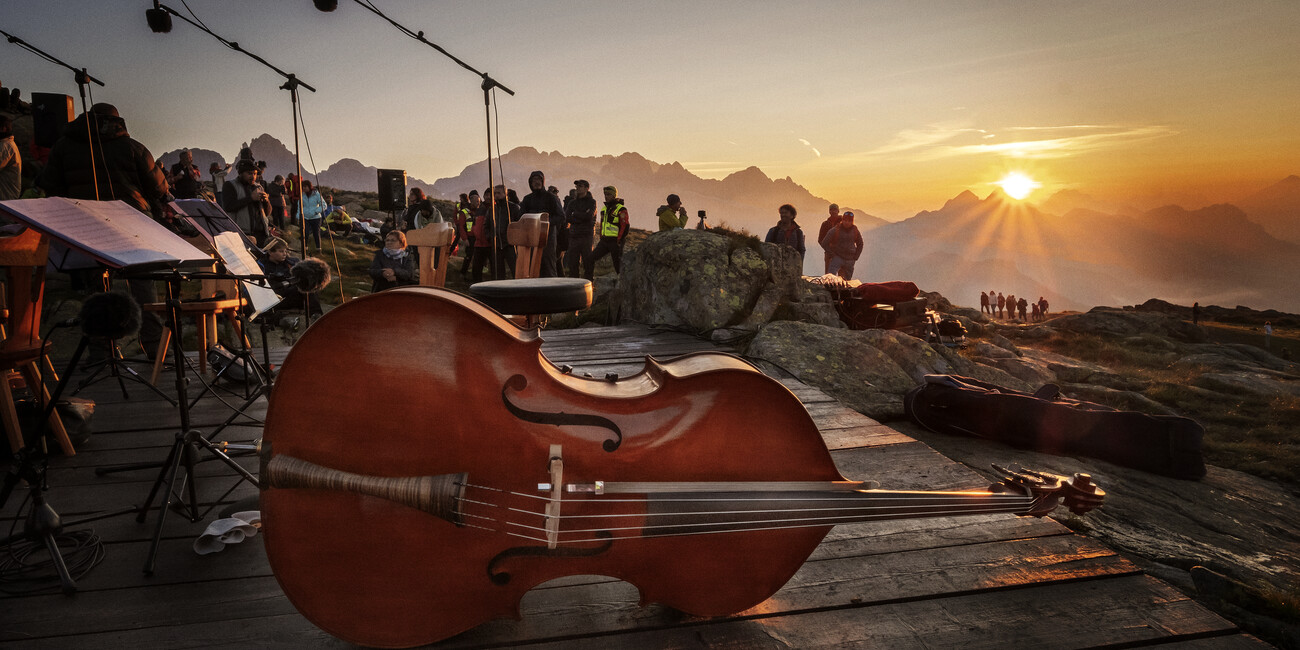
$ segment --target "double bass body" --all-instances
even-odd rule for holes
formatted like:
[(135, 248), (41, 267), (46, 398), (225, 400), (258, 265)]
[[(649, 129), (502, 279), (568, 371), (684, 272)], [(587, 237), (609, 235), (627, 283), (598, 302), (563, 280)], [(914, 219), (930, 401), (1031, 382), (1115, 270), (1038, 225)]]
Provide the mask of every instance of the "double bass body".
[(761, 602), (790, 578), (830, 528), (826, 526), (679, 536), (639, 537), (650, 516), (645, 503), (630, 499), (614, 521), (580, 516), (606, 513), (582, 498), (562, 501), (560, 513), (588, 526), (574, 544), (548, 548), (542, 512), (552, 445), (562, 446), (564, 482), (842, 481), (814, 424), (793, 394), (735, 357), (707, 352), (660, 364), (649, 360), (643, 373), (613, 381), (568, 376), (541, 355), (539, 333), (516, 327), (482, 304), (450, 291), (419, 287), (384, 292), (348, 303), (319, 320), (290, 352), (271, 396), (265, 435), (270, 460), (281, 454), (334, 470), (381, 478), (466, 474), (460, 523), (385, 499), (339, 490), (266, 487), (261, 495), (267, 553), (276, 576), (289, 599), (310, 621), (342, 639), (375, 646), (412, 646), (445, 638), (496, 617), (518, 616), (518, 601), (529, 588), (558, 577), (581, 574), (613, 576), (637, 586), (644, 602), (659, 602), (695, 615), (733, 614)]

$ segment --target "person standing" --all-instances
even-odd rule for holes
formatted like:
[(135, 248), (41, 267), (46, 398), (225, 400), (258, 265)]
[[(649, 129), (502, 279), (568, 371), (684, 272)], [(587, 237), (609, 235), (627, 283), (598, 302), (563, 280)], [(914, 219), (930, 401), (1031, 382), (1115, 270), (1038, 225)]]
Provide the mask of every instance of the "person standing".
[(235, 181), (227, 181), (222, 189), (223, 202), (222, 206), (243, 232), (253, 238), (259, 247), (264, 246), (269, 238), (266, 217), (270, 207), (266, 192), (256, 181), (256, 167), (252, 161), (240, 160), (237, 166), (237, 175)]
[(1192, 318), (1194, 326), (1199, 324), (1200, 311), (1199, 302), (1194, 302), (1192, 309)]
[(1041, 295), (1037, 304), (1038, 306), (1040, 321), (1045, 321), (1047, 316), (1048, 306), (1048, 301)]
[(599, 232), (600, 238), (584, 268), (584, 277), (589, 280), (593, 280), (595, 263), (607, 255), (610, 256), (616, 273), (621, 273), (621, 260), (625, 238), (629, 228), (629, 216), (622, 199), (618, 198), (616, 186), (605, 186), (603, 190), (605, 201), (600, 214)]
[[(320, 231), (323, 213), (326, 206), (325, 202), (319, 192), (309, 180), (301, 180), (303, 194), (301, 206), (301, 213), (297, 217), (303, 229), (303, 238), (304, 244), (309, 237), (314, 240), (317, 250), (322, 250)], [(242, 160), (240, 166), (241, 171), (243, 167)]]
[(286, 228), (287, 205), (286, 200), (287, 188), (282, 175), (276, 175), (267, 188), (271, 222), (274, 227), (282, 231)]
[[(159, 221), (163, 220), (162, 203), (167, 194), (166, 179), (146, 146), (130, 137), (124, 122), (114, 105), (99, 102), (73, 121), (51, 149), (49, 161), (36, 183), (47, 195), (86, 200), (121, 200), (137, 210)], [(161, 337), (162, 322), (154, 312), (144, 312), (138, 339), (147, 354), (153, 354)], [(128, 281), (132, 297), (140, 304), (157, 302), (157, 295), (152, 280), (132, 279)]]
[(230, 164), (225, 164), (224, 167), (215, 161), (210, 164), (209, 171), (213, 184), (213, 192), (215, 197), (215, 201), (218, 205), (222, 205), (222, 191), (226, 181), (228, 174), (232, 167)]
[(575, 278), (582, 277), (588, 262), (592, 256), (597, 207), (595, 198), (591, 195), (588, 180), (579, 179), (574, 182), (575, 187), (573, 197), (565, 208), (565, 222), (569, 230), (569, 244), (566, 257), (568, 276)]
[(855, 265), (863, 250), (864, 244), (860, 231), (854, 224), (854, 216), (852, 212), (845, 212), (836, 226), (830, 229), (825, 237), (820, 243), (823, 249), (832, 256), (826, 272), (838, 275), (845, 280), (851, 280)]
[(481, 213), (482, 204), (480, 196), (477, 190), (473, 190), (467, 196), (466, 203), (458, 215), (457, 224), (463, 246), (463, 259), (461, 267), (462, 277), (467, 274), (476, 256), (476, 223)]
[(1017, 300), (1013, 294), (1007, 294), (1005, 302), (1007, 314), (1007, 320), (1016, 320)]
[(987, 292), (981, 292), (980, 301), (980, 309), (982, 314), (988, 312), (990, 304), (989, 297)]
[(1266, 321), (1263, 329), (1264, 333), (1265, 347), (1266, 350), (1271, 350), (1271, 339), (1273, 332), (1273, 328), (1270, 321)]
[(662, 232), (686, 227), (688, 220), (688, 216), (679, 196), (675, 194), (669, 194), (666, 199), (667, 204), (659, 207), (657, 213), (659, 226), (657, 231)]
[[(824, 240), (831, 229), (840, 223), (841, 219), (839, 204), (832, 204), (829, 207), (829, 216), (820, 226), (817, 240), (819, 244)], [(830, 266), (832, 255), (831, 251), (825, 251), (825, 257), (824, 274), (831, 273)]]
[(539, 170), (531, 173), (529, 179), (530, 193), (523, 198), (520, 205), (520, 214), (547, 213), (549, 220), (547, 239), (543, 251), (539, 273), (539, 277), (554, 277), (558, 275), (556, 265), (559, 231), (564, 221), (564, 211), (562, 202), (556, 193), (549, 191), (546, 186), (544, 173)]
[(12, 200), (20, 198), (22, 187), (22, 161), (19, 149), (16, 145), (13, 135), (11, 118), (6, 115), (0, 115), (0, 200)]
[(1006, 299), (1000, 291), (997, 295), (996, 303), (997, 309), (997, 318), (1003, 318), (1003, 313), (1004, 307), (1006, 303)]
[(492, 229), (492, 240), (495, 244), (496, 256), (494, 261), (493, 280), (506, 278), (508, 272), (513, 273), (516, 261), (516, 254), (513, 246), (508, 245), (507, 234), (508, 225), (518, 220), (522, 214), (519, 203), (509, 198), (512, 191), (508, 191), (503, 185), (495, 185), (493, 189), (493, 203), (485, 208), (488, 224)]
[(200, 169), (193, 162), (193, 155), (191, 149), (185, 148), (180, 151), (178, 162), (172, 166), (170, 174), (172, 185), (172, 194), (177, 199), (192, 199), (198, 197), (202, 188)]
[(1027, 321), (1027, 315), (1028, 301), (1022, 297), (1018, 299), (1017, 305), (1019, 313), (1019, 319), (1023, 322)]
[(795, 207), (790, 204), (785, 204), (779, 207), (779, 223), (768, 230), (764, 242), (776, 244), (781, 244), (792, 247), (799, 253), (801, 266), (805, 251), (805, 240), (803, 232), (795, 221), (797, 211)]

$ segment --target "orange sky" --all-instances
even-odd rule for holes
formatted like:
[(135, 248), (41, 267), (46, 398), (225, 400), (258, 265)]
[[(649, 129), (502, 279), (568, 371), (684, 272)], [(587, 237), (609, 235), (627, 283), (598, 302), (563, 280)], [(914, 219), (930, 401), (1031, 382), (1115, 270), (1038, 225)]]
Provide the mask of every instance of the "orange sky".
[[(523, 145), (585, 157), (636, 151), (657, 162), (681, 161), (691, 171), (712, 178), (755, 164), (773, 178), (790, 177), (822, 197), (894, 218), (934, 207), (966, 188), (984, 196), (1007, 170), (1023, 170), (1044, 184), (1030, 200), (1067, 188), (1142, 206), (1175, 200), (1191, 207), (1234, 198), (1299, 172), (1300, 122), (1299, 2), (1289, 0), (999, 1), (972, 3), (846, 0), (796, 3), (670, 0), (654, 3), (580, 1), (463, 3), (375, 0), (375, 5), (518, 92), (496, 97), (501, 150)], [(329, 15), (315, 11), (310, 0), (187, 0), (207, 26), (318, 88), (301, 99), (312, 156), (321, 167), (347, 156), (378, 167), (403, 168), (425, 181), (453, 175), (485, 155), (483, 98), (475, 76), (347, 1)], [(134, 135), (156, 152), (192, 145), (233, 155), (241, 141), (263, 132), (293, 142), (288, 97), (276, 75), (182, 22), (167, 36), (149, 33), (142, 15), (150, 2), (9, 0), (3, 28), (105, 80), (93, 98), (118, 104)], [(12, 45), (0, 43), (4, 85), (77, 95), (71, 74)]]

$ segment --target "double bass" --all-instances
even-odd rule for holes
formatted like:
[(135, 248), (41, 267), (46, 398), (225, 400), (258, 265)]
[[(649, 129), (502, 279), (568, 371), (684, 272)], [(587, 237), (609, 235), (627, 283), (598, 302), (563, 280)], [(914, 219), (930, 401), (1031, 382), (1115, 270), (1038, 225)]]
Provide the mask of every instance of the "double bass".
[(1006, 480), (986, 492), (890, 492), (842, 477), (807, 411), (790, 391), (738, 357), (706, 351), (660, 362), (648, 357), (643, 371), (629, 377), (581, 378), (543, 357), (539, 330), (520, 328), (479, 302), (454, 292), (428, 287), (408, 287), (375, 294), (340, 306), (312, 325), (286, 358), (270, 398), (261, 455), (261, 502), (267, 557), (286, 596), (313, 624), (346, 641), (372, 646), (407, 647), (441, 640), (496, 617), (518, 617), (518, 602), (528, 589), (551, 579), (580, 573), (622, 578), (639, 588), (643, 605), (655, 601), (693, 615), (716, 616), (739, 612), (762, 602), (788, 582), (833, 525), (871, 520), (1000, 512), (1042, 516), (1061, 502), (1078, 513), (1100, 505), (1104, 494), (1080, 474), (1073, 479), (1029, 472), (1006, 472)]

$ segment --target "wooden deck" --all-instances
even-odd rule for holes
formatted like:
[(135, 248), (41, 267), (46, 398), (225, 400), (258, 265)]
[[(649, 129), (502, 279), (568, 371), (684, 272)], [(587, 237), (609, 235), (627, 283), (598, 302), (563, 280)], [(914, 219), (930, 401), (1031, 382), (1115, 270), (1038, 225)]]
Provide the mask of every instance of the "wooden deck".
[[(858, 647), (904, 648), (1087, 647), (1251, 648), (1267, 647), (1096, 541), (1076, 535), (1053, 520), (993, 515), (849, 525), (836, 528), (783, 590), (754, 609), (723, 619), (696, 619), (655, 604), (641, 609), (635, 587), (609, 578), (578, 575), (535, 588), (522, 602), (523, 620), (495, 620), (442, 643), (438, 647), (496, 647), (530, 645), (561, 648), (666, 647), (781, 648)], [(259, 537), (207, 557), (195, 554), (191, 544), (217, 513), (195, 524), (176, 513), (168, 515), (154, 575), (142, 574), (157, 511), (141, 524), (130, 515), (88, 523), (104, 541), (105, 560), (79, 582), (79, 592), (0, 597), (0, 648), (346, 647), (302, 618), (282, 594), (270, 570)], [(48, 500), (67, 520), (142, 503), (156, 473), (153, 469), (96, 477), (94, 469), (108, 464), (164, 460), (179, 425), (177, 411), (142, 387), (131, 385), (128, 402), (110, 380), (82, 392), (98, 402), (93, 439), (73, 457), (54, 459), (49, 474)], [(817, 390), (787, 378), (784, 382), (806, 405), (845, 477), (878, 481), (889, 489), (961, 489), (984, 486), (985, 480), (920, 443), (849, 409)], [(684, 334), (635, 326), (547, 332), (544, 351), (554, 362), (597, 377), (637, 372), (646, 353), (662, 357), (717, 347)], [(200, 500), (217, 508), (257, 493), (220, 462), (204, 462), (197, 471)], [(210, 395), (194, 411), (194, 425), (208, 433), (232, 411)], [(261, 429), (248, 423), (225, 430), (227, 441), (256, 440)], [(19, 490), (0, 514), (4, 531), (14, 522), (23, 493)], [(240, 464), (256, 472), (256, 461), (245, 457)], [(251, 412), (264, 413), (264, 399)]]

